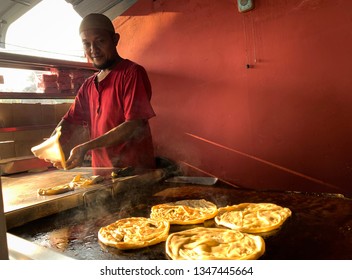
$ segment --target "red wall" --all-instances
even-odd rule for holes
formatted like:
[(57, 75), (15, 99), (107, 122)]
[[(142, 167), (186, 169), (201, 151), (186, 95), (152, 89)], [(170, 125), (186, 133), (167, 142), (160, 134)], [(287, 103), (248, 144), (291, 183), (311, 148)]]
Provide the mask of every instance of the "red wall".
[(158, 0), (141, 0), (113, 22), (121, 37), (118, 49), (121, 55), (142, 64), (149, 73), (154, 93), (152, 101), (157, 115), (151, 122), (157, 153), (180, 162), (189, 174), (213, 175), (235, 186), (258, 189), (269, 189), (340, 193), (351, 195), (352, 167), (352, 82), (350, 69), (352, 58), (352, 1), (344, 0), (284, 0), (255, 0), (255, 10), (239, 14), (235, 0), (180, 0), (176, 1)]

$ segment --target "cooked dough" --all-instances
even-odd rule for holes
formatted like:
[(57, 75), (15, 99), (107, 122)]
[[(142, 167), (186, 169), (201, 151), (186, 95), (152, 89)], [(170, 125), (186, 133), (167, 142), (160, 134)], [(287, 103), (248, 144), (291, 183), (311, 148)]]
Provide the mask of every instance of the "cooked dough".
[(244, 233), (234, 230), (222, 228), (212, 228), (199, 227), (170, 234), (166, 241), (166, 251), (169, 257), (174, 260), (249, 260), (258, 259), (265, 251), (265, 244), (263, 238), (259, 236)]
[(167, 220), (171, 224), (177, 224), (182, 225), (203, 223), (204, 221), (215, 217), (218, 212), (216, 205), (209, 201), (202, 199), (197, 200), (184, 200), (156, 205), (151, 208), (151, 212), (150, 217), (157, 220), (163, 219)]
[(241, 203), (241, 204), (219, 208), (218, 214), (215, 218), (215, 222), (219, 225), (238, 230), (242, 232), (251, 233), (261, 233), (270, 231), (278, 228), (284, 223), (287, 218), (291, 216), (291, 210), (272, 203)]
[(140, 248), (153, 245), (161, 242), (166, 240), (169, 232), (170, 225), (167, 221), (155, 220), (149, 218), (141, 217), (131, 217), (118, 220), (111, 224), (101, 228), (98, 233), (98, 239), (104, 244), (108, 246), (115, 247), (123, 250)]
[(38, 189), (38, 194), (43, 196), (54, 195), (65, 193), (74, 190), (74, 186), (73, 186), (70, 184), (65, 184), (57, 186), (56, 186), (49, 188), (44, 189), (42, 188)]
[(81, 188), (81, 187), (85, 188), (100, 182), (101, 181), (105, 178), (99, 175), (90, 176), (89, 178), (85, 178), (79, 174), (75, 176), (74, 177), (69, 183), (56, 186), (47, 188), (42, 188), (38, 189), (38, 194), (44, 196), (51, 195), (55, 195), (65, 193), (70, 191), (74, 191), (77, 188)]

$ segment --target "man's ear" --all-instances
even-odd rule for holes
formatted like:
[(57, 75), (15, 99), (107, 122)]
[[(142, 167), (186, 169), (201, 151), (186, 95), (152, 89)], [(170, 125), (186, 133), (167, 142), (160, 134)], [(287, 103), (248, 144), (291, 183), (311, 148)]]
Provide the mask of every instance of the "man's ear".
[(119, 33), (115, 33), (113, 37), (113, 39), (115, 46), (117, 45), (120, 38), (120, 37)]

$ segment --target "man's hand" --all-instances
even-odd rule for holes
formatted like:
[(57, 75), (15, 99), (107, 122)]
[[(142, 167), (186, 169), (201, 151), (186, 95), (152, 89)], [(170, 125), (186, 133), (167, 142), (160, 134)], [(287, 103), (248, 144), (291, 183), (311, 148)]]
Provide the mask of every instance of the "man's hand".
[[(67, 161), (66, 162), (66, 170), (75, 168), (76, 167), (81, 166), (84, 160), (85, 155), (86, 153), (86, 149), (84, 149), (83, 145), (78, 145), (71, 150), (70, 155)], [(59, 161), (55, 162), (51, 161), (51, 162), (55, 168), (60, 169), (64, 169), (61, 162)]]
[(55, 168), (60, 169), (64, 169), (60, 161), (56, 162), (52, 162), (51, 160), (51, 162)]
[(81, 166), (84, 160), (85, 155), (87, 151), (84, 147), (83, 145), (78, 145), (71, 150), (70, 155), (67, 161), (66, 162), (66, 169), (72, 169), (76, 167)]

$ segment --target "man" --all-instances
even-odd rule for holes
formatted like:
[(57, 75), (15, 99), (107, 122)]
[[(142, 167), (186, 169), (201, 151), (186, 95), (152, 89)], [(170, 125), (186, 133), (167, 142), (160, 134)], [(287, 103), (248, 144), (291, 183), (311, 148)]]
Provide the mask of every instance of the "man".
[[(83, 18), (79, 30), (85, 53), (88, 58), (99, 71), (85, 81), (79, 90), (74, 102), (59, 124), (62, 134), (60, 140), (63, 147), (69, 145), (70, 137), (77, 126), (87, 126), (89, 130), (89, 140), (73, 147), (66, 162), (66, 170), (81, 166), (87, 152), (91, 153), (93, 167), (121, 167), (154, 168), (155, 163), (152, 138), (148, 120), (156, 115), (150, 103), (152, 93), (149, 79), (143, 67), (127, 59), (121, 58), (116, 49), (119, 39), (119, 34), (115, 33), (113, 24), (107, 17), (101, 14), (91, 14)], [(59, 162), (53, 164), (58, 168), (62, 168)]]

